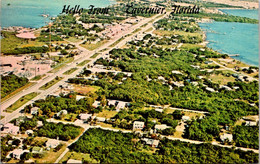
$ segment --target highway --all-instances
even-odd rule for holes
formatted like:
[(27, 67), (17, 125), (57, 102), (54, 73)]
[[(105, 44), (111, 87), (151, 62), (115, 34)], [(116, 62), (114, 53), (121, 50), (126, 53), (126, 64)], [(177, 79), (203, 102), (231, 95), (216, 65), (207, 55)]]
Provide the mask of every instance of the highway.
[[(138, 33), (141, 33), (152, 27), (153, 22), (155, 22), (169, 14), (163, 14), (163, 16), (162, 17), (158, 17), (158, 15), (149, 18), (145, 18), (135, 25), (134, 25), (127, 31), (125, 31), (124, 36), (130, 34), (135, 30), (139, 28), (143, 25), (147, 23), (147, 25), (146, 26), (141, 28), (139, 32), (124, 38), (114, 47), (108, 47), (123, 36), (117, 36), (108, 42), (97, 49), (92, 51), (90, 51), (80, 46), (81, 42), (77, 43), (74, 43), (70, 42), (70, 43), (75, 45), (78, 49), (82, 51), (82, 53), (71, 63), (60, 69), (58, 72), (51, 74), (36, 84), (15, 95), (7, 100), (1, 104), (1, 115), (5, 117), (0, 121), (1, 124), (4, 124), (21, 115), (23, 115), (19, 112), (26, 106), (30, 104), (39, 99), (43, 99), (44, 98), (48, 95), (50, 94), (61, 85), (65, 84), (68, 79), (71, 78), (75, 77), (82, 70), (80, 69), (76, 70), (76, 71), (69, 75), (63, 75), (63, 73), (70, 69), (75, 67), (82, 68), (84, 67), (80, 67), (75, 63), (80, 63), (84, 61), (85, 60), (91, 60), (88, 64), (92, 65), (96, 59), (102, 57), (112, 49), (116, 47), (121, 47), (127, 43), (128, 41), (132, 40), (134, 35), (138, 35)], [(14, 103), (20, 98), (25, 95), (26, 95), (32, 92), (40, 92), (40, 94), (19, 108), (13, 112), (11, 113), (4, 112), (5, 109)], [(48, 89), (43, 91), (39, 90), (39, 88), (48, 82), (54, 79), (57, 76), (65, 77), (63, 79)], [(89, 58), (93, 55), (100, 50), (104, 49), (108, 49), (104, 52), (103, 52), (95, 58)]]

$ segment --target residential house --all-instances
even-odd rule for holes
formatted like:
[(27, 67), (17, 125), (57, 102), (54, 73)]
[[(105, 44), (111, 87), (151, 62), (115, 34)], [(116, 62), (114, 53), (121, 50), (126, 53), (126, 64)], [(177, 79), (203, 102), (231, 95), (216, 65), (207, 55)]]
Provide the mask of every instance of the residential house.
[(33, 130), (27, 130), (26, 129), (25, 134), (30, 135), (31, 135), (33, 134)]
[(96, 107), (100, 106), (100, 101), (95, 101), (92, 105), (94, 108), (98, 108)]
[(46, 147), (51, 148), (56, 148), (60, 143), (60, 141), (55, 139), (49, 139), (46, 143)]
[(164, 130), (168, 128), (169, 128), (171, 127), (166, 125), (166, 124), (163, 124), (159, 125), (155, 125), (154, 129), (157, 130)]
[(163, 109), (156, 108), (155, 111), (162, 113), (163, 111)]
[(31, 107), (31, 111), (30, 114), (35, 115), (38, 113), (39, 108), (37, 107), (33, 107), (32, 109)]
[(77, 164), (81, 164), (83, 162), (79, 160), (70, 159), (65, 163), (70, 164), (74, 163)]
[(39, 147), (35, 146), (37, 147), (33, 147), (32, 149), (32, 153), (35, 154), (39, 154), (43, 153), (43, 148)]
[(3, 126), (3, 130), (2, 133), (7, 133), (11, 134), (16, 135), (19, 133), (19, 126), (16, 126), (10, 123), (8, 123)]
[(37, 126), (38, 128), (43, 126), (43, 122), (41, 121), (37, 121)]
[(246, 121), (245, 126), (257, 126), (258, 125), (256, 121)]
[(97, 121), (100, 122), (105, 122), (106, 120), (106, 118), (102, 117), (96, 117)]
[(13, 158), (18, 159), (18, 161), (21, 157), (21, 154), (22, 156), (25, 152), (28, 153), (29, 153), (29, 150), (16, 149), (12, 151)]
[(151, 146), (152, 147), (158, 147), (159, 143), (159, 140), (152, 139), (146, 138), (141, 139), (146, 142), (146, 144)]
[(91, 119), (92, 114), (83, 114), (83, 113), (79, 115), (80, 119), (85, 121), (89, 119), (90, 117)]
[(220, 134), (220, 138), (223, 143), (225, 140), (229, 140), (227, 141), (232, 142), (233, 138), (233, 136), (234, 135), (225, 133), (221, 135)]
[(76, 100), (79, 101), (81, 99), (85, 98), (85, 96), (77, 95), (76, 96)]
[(144, 127), (144, 122), (140, 121), (134, 121), (133, 126), (133, 130), (142, 130)]
[(182, 116), (182, 121), (185, 122), (190, 120), (190, 117), (188, 116)]
[(119, 101), (116, 107), (116, 111), (119, 112), (121, 110), (119, 109), (124, 109), (126, 106), (126, 102)]
[(115, 106), (116, 104), (116, 100), (108, 100), (108, 106)]

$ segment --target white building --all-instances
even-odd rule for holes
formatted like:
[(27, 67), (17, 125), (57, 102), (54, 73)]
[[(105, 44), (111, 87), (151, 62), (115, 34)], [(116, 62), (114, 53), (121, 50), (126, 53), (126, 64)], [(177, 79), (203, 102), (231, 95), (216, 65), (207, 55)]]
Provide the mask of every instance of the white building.
[(160, 125), (155, 125), (155, 128), (153, 129), (158, 130), (164, 130), (168, 128), (170, 128), (170, 126), (165, 125), (167, 124), (162, 124)]
[(46, 147), (51, 148), (56, 148), (60, 143), (60, 141), (55, 139), (49, 139), (46, 143)]
[(156, 108), (155, 111), (162, 113), (163, 111), (163, 109)]
[(190, 120), (190, 117), (188, 116), (182, 116), (182, 121), (185, 122)]
[(221, 135), (220, 134), (220, 138), (223, 143), (226, 139), (230, 142), (232, 142), (233, 138), (233, 136), (234, 135), (225, 133)]
[(83, 113), (79, 115), (80, 119), (83, 120), (89, 120), (87, 119), (91, 118), (92, 114), (83, 114)]
[(73, 163), (77, 164), (81, 164), (83, 162), (79, 160), (70, 159), (65, 163), (70, 164), (75, 164)]
[(16, 135), (19, 133), (19, 126), (16, 126), (10, 123), (8, 123), (3, 126), (3, 130), (2, 133), (7, 133), (11, 134)]
[(33, 107), (32, 109), (31, 107), (31, 110), (30, 114), (34, 115), (38, 113), (39, 108), (37, 107)]
[(144, 122), (140, 121), (134, 121), (133, 126), (133, 130), (142, 130), (144, 127)]

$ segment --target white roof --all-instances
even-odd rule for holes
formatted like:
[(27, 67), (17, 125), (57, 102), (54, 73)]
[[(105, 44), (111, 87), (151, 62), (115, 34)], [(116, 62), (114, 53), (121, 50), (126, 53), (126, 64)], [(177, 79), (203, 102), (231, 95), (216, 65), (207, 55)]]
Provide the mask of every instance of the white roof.
[(101, 117), (96, 117), (97, 120), (101, 122), (104, 122), (106, 119), (107, 118)]
[(83, 162), (79, 160), (69, 159), (67, 162), (68, 164), (73, 163), (81, 163)]
[(233, 139), (233, 135), (231, 134), (224, 133), (224, 134), (220, 136), (220, 138), (223, 142), (226, 138), (227, 139), (230, 141), (234, 140)]
[(76, 99), (77, 101), (83, 98), (85, 98), (85, 96), (77, 95), (76, 94)]
[(100, 102), (99, 101), (95, 101), (93, 104), (94, 107), (96, 107), (100, 105)]
[(156, 108), (155, 111), (160, 112), (162, 113), (163, 111), (163, 109)]
[(51, 145), (55, 145), (59, 144), (60, 141), (55, 139), (50, 139), (45, 143)]
[(216, 91), (212, 88), (207, 87), (206, 90), (211, 91), (209, 92), (214, 92)]
[(31, 111), (38, 111), (40, 109), (38, 107), (35, 107), (31, 108)]
[(171, 72), (174, 74), (182, 74), (180, 71), (174, 70)]
[(109, 105), (114, 105), (115, 107), (116, 100), (108, 100), (108, 105), (111, 106)]
[(79, 115), (81, 120), (89, 119), (92, 115), (93, 114), (81, 114)]
[(24, 153), (25, 152), (21, 149), (16, 149), (12, 151), (14, 153), (12, 154), (19, 155), (20, 155)]
[(117, 103), (117, 108), (119, 108), (120, 109), (125, 107), (126, 103), (126, 102), (119, 101), (118, 105)]
[(155, 129), (163, 130), (169, 128), (166, 124), (163, 124), (159, 125), (155, 125)]
[(190, 120), (190, 117), (188, 116), (182, 116), (182, 120)]
[(134, 126), (135, 124), (144, 125), (144, 122), (140, 121), (134, 121)]

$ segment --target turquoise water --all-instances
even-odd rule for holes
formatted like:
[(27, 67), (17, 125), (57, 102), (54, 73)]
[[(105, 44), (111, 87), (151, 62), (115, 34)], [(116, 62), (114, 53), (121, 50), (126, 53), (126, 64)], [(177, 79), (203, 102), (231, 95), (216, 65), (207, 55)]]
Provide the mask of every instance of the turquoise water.
[(115, 1), (107, 0), (5, 0), (1, 1), (1, 27), (18, 26), (37, 28), (41, 27), (41, 26), (45, 25), (45, 22), (49, 22), (50, 20), (39, 15), (44, 14), (48, 14), (52, 17), (57, 16), (62, 10), (64, 5), (71, 5), (69, 6), (73, 7), (76, 5), (80, 5), (80, 8), (89, 8), (89, 5), (93, 5), (96, 7), (106, 7), (110, 5), (115, 3)]
[(236, 16), (248, 17), (249, 18), (258, 19), (258, 10), (252, 10), (254, 9), (250, 10), (234, 9), (221, 9), (221, 11), (227, 14), (233, 15)]
[[(259, 64), (258, 56), (259, 52), (259, 41), (258, 34), (259, 36), (258, 28), (258, 24), (237, 23), (231, 22), (214, 22), (212, 23), (201, 23), (199, 24), (202, 29), (206, 31), (207, 35), (207, 39), (206, 39), (209, 43), (207, 46), (213, 49), (222, 53), (231, 54), (239, 54), (239, 57), (231, 57), (241, 61), (248, 64), (258, 66)], [(225, 10), (227, 13), (236, 15), (241, 16), (253, 17), (257, 18), (258, 14), (257, 10)]]

